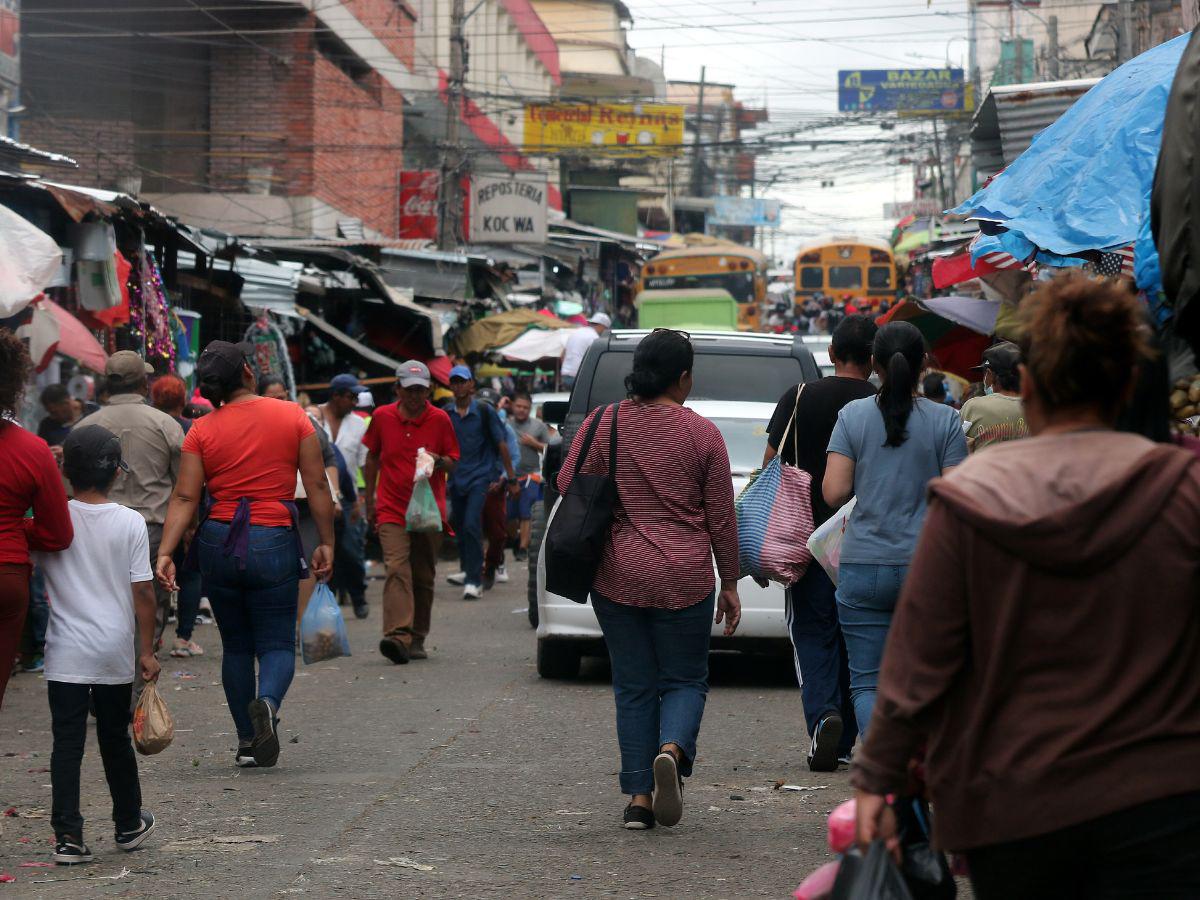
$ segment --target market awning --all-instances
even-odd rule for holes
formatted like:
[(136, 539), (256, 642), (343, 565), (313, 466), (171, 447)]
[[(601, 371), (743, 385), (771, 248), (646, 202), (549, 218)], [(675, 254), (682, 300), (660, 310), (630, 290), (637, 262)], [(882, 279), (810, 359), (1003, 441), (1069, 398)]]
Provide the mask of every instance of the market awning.
[(1091, 78), (1074, 80), (997, 86), (990, 89), (974, 118), (971, 128), (972, 150), (976, 170), (989, 175), (998, 172), (1011, 163), (1029, 147), (1034, 137), (1057, 119), (1100, 79)]
[(507, 345), (497, 348), (496, 352), (508, 359), (529, 362), (535, 362), (542, 359), (562, 357), (566, 344), (573, 330), (563, 329), (546, 330), (533, 328), (523, 333), (518, 338)]
[(48, 298), (42, 297), (33, 304), (33, 314), (30, 322), (18, 329), (18, 334), (29, 340), (30, 354), (39, 370), (43, 369), (55, 352), (73, 358), (94, 372), (103, 373), (109, 355), (91, 333), (75, 316)]
[[(317, 314), (306, 308), (297, 306), (295, 311), (309, 323), (331, 338), (337, 341), (364, 359), (394, 372), (400, 367), (401, 362), (362, 343), (336, 327)], [(452, 366), (451, 361), (443, 355), (435, 355), (424, 359), (434, 379), (444, 385), (449, 385), (449, 372)]]
[(457, 337), (455, 344), (456, 352), (464, 356), (484, 353), (508, 346), (530, 329), (570, 329), (577, 327), (559, 319), (546, 316), (528, 309), (517, 309), (484, 318), (476, 322)]
[[(462, 254), (431, 251), (405, 251), (385, 247), (381, 252), (381, 265), (384, 282), (394, 287), (411, 288), (415, 296), (439, 300), (461, 302), (471, 297), (469, 266), (472, 258)], [(486, 260), (480, 258), (479, 262), (486, 264)]]

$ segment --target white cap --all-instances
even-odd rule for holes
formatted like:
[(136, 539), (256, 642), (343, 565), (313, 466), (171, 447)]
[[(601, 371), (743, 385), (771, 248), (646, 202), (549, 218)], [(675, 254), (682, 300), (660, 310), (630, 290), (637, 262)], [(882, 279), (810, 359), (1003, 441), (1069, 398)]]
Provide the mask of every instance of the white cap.
[(368, 409), (373, 408), (375, 404), (372, 393), (368, 390), (363, 390), (358, 394), (356, 407), (360, 409)]
[(600, 325), (607, 328), (610, 328), (612, 324), (611, 318), (606, 314), (602, 312), (597, 312), (588, 319), (589, 324)]

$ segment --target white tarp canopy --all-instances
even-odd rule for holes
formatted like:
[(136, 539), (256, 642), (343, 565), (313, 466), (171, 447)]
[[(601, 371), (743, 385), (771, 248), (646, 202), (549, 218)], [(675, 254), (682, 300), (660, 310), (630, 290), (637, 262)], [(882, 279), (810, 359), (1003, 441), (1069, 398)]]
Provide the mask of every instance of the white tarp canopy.
[(506, 358), (519, 361), (532, 362), (546, 358), (558, 358), (563, 355), (567, 340), (574, 330), (565, 328), (552, 330), (531, 328), (507, 345), (499, 348), (495, 351)]
[(62, 252), (54, 240), (27, 220), (8, 208), (0, 205), (0, 317), (9, 318), (27, 307), (58, 274), (62, 265)]

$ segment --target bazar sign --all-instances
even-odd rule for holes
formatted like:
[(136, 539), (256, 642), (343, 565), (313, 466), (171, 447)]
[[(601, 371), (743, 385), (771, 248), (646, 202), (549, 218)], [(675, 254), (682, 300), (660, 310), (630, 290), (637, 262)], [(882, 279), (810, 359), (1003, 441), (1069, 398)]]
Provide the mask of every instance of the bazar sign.
[(708, 218), (709, 224), (731, 226), (764, 227), (779, 227), (781, 220), (781, 206), (779, 200), (772, 199), (719, 196), (713, 198), (714, 206), (713, 213)]
[(519, 175), (474, 175), (470, 182), (469, 219), (469, 240), (473, 243), (544, 243), (547, 238), (547, 188), (545, 176), (523, 173)]
[(609, 148), (622, 155), (667, 155), (677, 152), (684, 142), (684, 106), (668, 104), (622, 104), (552, 103), (527, 105), (525, 111), (524, 150), (530, 154), (549, 153), (572, 149)]
[(966, 110), (967, 96), (964, 71), (960, 69), (932, 69), (842, 70), (838, 72), (838, 102), (840, 111), (847, 112), (919, 111), (924, 112), (958, 112)]

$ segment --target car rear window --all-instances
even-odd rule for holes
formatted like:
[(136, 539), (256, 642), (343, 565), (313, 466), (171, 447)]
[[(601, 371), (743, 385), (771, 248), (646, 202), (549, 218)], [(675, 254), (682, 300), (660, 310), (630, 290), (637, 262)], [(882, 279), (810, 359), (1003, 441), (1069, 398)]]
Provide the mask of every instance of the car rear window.
[[(747, 401), (776, 403), (785, 391), (803, 379), (800, 361), (790, 356), (769, 356), (708, 353), (695, 355), (694, 387), (689, 399), (698, 400)], [(633, 353), (607, 352), (600, 356), (589, 395), (587, 410), (625, 398), (624, 380), (632, 368)]]

